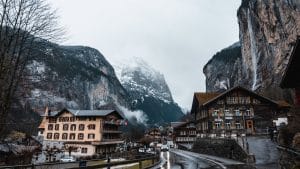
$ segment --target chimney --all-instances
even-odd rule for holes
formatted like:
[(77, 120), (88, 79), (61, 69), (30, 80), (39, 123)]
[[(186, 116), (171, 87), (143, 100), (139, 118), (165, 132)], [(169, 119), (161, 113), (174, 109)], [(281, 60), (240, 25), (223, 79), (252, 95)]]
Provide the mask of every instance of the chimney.
[(50, 110), (47, 106), (46, 108), (45, 112), (45, 116), (50, 116), (51, 112), (51, 108)]
[(51, 109), (49, 109), (48, 111), (48, 115), (49, 117), (51, 113)]
[(44, 115), (47, 116), (48, 114), (48, 105), (45, 110), (45, 111)]

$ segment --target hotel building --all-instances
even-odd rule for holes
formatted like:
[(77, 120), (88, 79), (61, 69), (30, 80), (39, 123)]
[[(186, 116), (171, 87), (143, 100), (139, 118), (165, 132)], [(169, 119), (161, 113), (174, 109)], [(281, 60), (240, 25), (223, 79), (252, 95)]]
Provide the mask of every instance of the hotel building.
[(121, 115), (117, 111), (113, 110), (78, 110), (64, 109), (62, 110), (53, 112), (46, 110), (45, 114), (39, 127), (39, 135), (43, 136), (44, 141), (63, 142), (64, 144), (64, 149), (65, 153), (71, 152), (71, 155), (78, 156), (82, 156), (103, 155), (114, 152), (118, 144), (123, 143), (121, 136), (122, 132), (119, 130), (119, 126), (126, 123)]

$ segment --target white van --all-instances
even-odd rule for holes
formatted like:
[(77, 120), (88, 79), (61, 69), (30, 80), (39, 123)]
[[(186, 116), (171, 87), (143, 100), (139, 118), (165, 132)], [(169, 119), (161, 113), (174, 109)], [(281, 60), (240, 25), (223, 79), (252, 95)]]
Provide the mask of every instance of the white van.
[(169, 149), (168, 145), (167, 144), (163, 144), (161, 147), (161, 151), (168, 151)]

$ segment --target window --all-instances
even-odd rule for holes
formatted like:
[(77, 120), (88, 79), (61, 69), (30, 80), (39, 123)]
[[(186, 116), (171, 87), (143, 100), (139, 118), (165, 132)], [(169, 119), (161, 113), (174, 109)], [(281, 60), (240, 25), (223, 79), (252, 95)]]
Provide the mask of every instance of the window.
[(80, 132), (81, 131), (84, 130), (84, 126), (85, 128), (84, 124), (80, 124), (79, 127)]
[(95, 138), (95, 134), (88, 134), (88, 139), (94, 139)]
[(230, 122), (226, 122), (226, 129), (230, 129), (231, 127), (231, 123)]
[(48, 130), (53, 130), (53, 124), (49, 124), (48, 126)]
[(236, 122), (236, 129), (241, 129), (241, 125), (240, 122)]
[(237, 116), (241, 116), (240, 110), (238, 109), (235, 110), (235, 115)]
[(70, 140), (75, 140), (75, 133), (71, 133), (69, 137)]
[(85, 121), (86, 119), (86, 117), (77, 117), (77, 120), (80, 121)]
[(256, 104), (260, 104), (260, 101), (256, 99), (253, 99), (253, 103)]
[(96, 121), (96, 117), (89, 117), (89, 121)]
[(81, 153), (86, 154), (87, 152), (87, 148), (81, 148)]
[(84, 138), (84, 134), (83, 133), (79, 133), (78, 136), (78, 140), (83, 140)]
[(74, 122), (75, 121), (75, 117), (70, 117), (70, 122)]
[(219, 110), (214, 110), (213, 115), (214, 116), (218, 116), (218, 114)]
[(64, 124), (63, 126), (63, 130), (68, 130), (68, 124)]
[(59, 130), (59, 124), (55, 124), (55, 130)]
[(228, 97), (226, 98), (227, 104), (232, 104), (234, 99), (232, 98), (234, 97)]
[(47, 139), (52, 139), (52, 133), (47, 133)]
[(89, 130), (94, 130), (95, 128), (95, 124), (89, 124), (88, 127)]
[(54, 135), (54, 139), (59, 139), (59, 133), (55, 133)]
[(59, 122), (68, 122), (69, 121), (69, 117), (59, 117)]
[(49, 123), (56, 123), (56, 118), (52, 117), (49, 118)]
[(251, 112), (248, 108), (248, 110), (246, 110), (246, 116), (251, 116)]
[(216, 129), (219, 129), (221, 125), (221, 123), (219, 122), (215, 122), (215, 125)]
[(70, 129), (71, 131), (75, 131), (76, 129), (76, 124), (72, 124), (70, 127)]
[(224, 101), (223, 100), (219, 100), (218, 99), (217, 104), (224, 104)]
[(68, 136), (68, 134), (67, 133), (63, 133), (62, 135), (62, 139), (65, 140), (67, 140)]

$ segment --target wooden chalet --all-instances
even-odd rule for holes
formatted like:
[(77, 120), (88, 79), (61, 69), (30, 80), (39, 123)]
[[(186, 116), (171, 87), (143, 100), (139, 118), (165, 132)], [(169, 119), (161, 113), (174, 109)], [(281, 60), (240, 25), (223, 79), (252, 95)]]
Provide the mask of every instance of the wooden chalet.
[(186, 122), (179, 125), (175, 127), (174, 128), (174, 142), (177, 144), (181, 144), (192, 143), (196, 141), (197, 135), (197, 130), (194, 122), (192, 121), (188, 122)]
[(161, 132), (159, 128), (151, 128), (153, 129), (149, 129), (146, 133), (145, 136), (148, 137), (155, 142), (161, 142), (162, 136), (161, 137)]
[(241, 134), (245, 133), (250, 134), (254, 134), (257, 132), (262, 132), (266, 130), (268, 126), (272, 126), (272, 119), (276, 113), (278, 107), (277, 103), (269, 99), (244, 88), (239, 86), (237, 86), (228, 90), (221, 94), (217, 93), (195, 93), (191, 112), (194, 116), (197, 130), (201, 136), (208, 134), (214, 136), (226, 136), (234, 134)]

